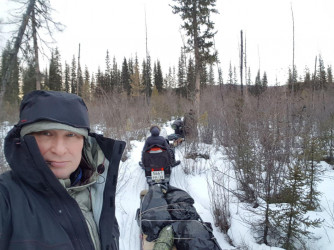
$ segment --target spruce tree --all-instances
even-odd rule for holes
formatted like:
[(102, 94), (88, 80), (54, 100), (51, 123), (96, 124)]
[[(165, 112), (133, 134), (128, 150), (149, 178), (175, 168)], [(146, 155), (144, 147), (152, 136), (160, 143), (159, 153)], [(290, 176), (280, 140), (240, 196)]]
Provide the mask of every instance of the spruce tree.
[(211, 85), (215, 85), (215, 79), (214, 75), (213, 64), (210, 64), (209, 69), (208, 84)]
[(92, 99), (95, 92), (96, 87), (96, 83), (94, 75), (94, 73), (91, 74), (90, 87), (90, 94), (91, 92), (90, 98)]
[(319, 60), (318, 58), (319, 63), (317, 75), (318, 81), (318, 85), (319, 83), (318, 89), (327, 89), (327, 76), (324, 63), (321, 55), (319, 55)]
[(261, 92), (263, 92), (267, 89), (268, 85), (268, 81), (266, 72), (264, 72), (261, 83), (262, 89), (261, 87)]
[(231, 62), (230, 61), (229, 67), (228, 78), (227, 85), (228, 83), (231, 87), (233, 84), (233, 74)]
[(51, 56), (50, 64), (49, 69), (49, 89), (52, 90), (57, 91), (61, 91), (62, 89), (62, 72), (60, 55), (58, 50), (57, 48), (52, 51)]
[(71, 93), (76, 93), (77, 89), (77, 68), (75, 56), (73, 55), (71, 66)]
[(117, 90), (117, 93), (121, 93), (123, 89), (122, 90), (121, 77), (121, 73), (119, 69), (118, 70), (118, 65), (115, 56), (113, 58), (113, 62), (111, 74), (111, 89), (112, 91)]
[(286, 179), (285, 188), (283, 193), (284, 195), (284, 200), (279, 205), (280, 209), (276, 210), (273, 213), (272, 220), (273, 218), (275, 228), (282, 232), (279, 236), (279, 242), (283, 248), (288, 250), (297, 249), (301, 249), (304, 244), (304, 240), (308, 239), (312, 239), (312, 235), (308, 228), (313, 227), (319, 227), (322, 220), (318, 219), (312, 220), (306, 217), (307, 207), (306, 196), (305, 192), (307, 177), (304, 172), (300, 161), (297, 160), (288, 166), (288, 175)]
[(123, 88), (123, 89), (127, 95), (128, 96), (130, 96), (131, 92), (130, 78), (130, 74), (126, 58), (124, 56), (123, 64), (122, 64), (121, 81)]
[(134, 65), (133, 73), (131, 76), (131, 96), (134, 97), (138, 97), (142, 95), (144, 88), (145, 87), (141, 84), (140, 73), (139, 64), (137, 56), (137, 54), (135, 58)]
[(161, 94), (163, 90), (163, 78), (160, 62), (158, 59), (156, 64), (154, 64), (154, 84), (159, 94)]
[(77, 82), (78, 92), (77, 94), (82, 97), (83, 93), (83, 84), (84, 84), (82, 71), (81, 66), (79, 61), (78, 66), (78, 74), (77, 72), (78, 76), (77, 74), (78, 79)]
[(298, 85), (297, 84), (298, 80), (297, 79), (298, 76), (296, 66), (294, 66), (294, 70), (292, 71), (289, 67), (289, 69), (288, 86), (290, 91), (292, 91), (292, 86), (294, 86), (294, 92), (298, 91), (300, 90)]
[(149, 105), (152, 92), (152, 83), (151, 76), (152, 78), (151, 67), (150, 56), (148, 56), (145, 62), (145, 60), (144, 60), (142, 65), (142, 81), (145, 89), (144, 89), (147, 105)]
[(252, 85), (251, 75), (250, 68), (249, 66), (248, 70), (247, 79), (247, 83), (248, 87)]
[(90, 99), (90, 92), (91, 94), (90, 85), (90, 74), (87, 66), (85, 66), (84, 79), (83, 78), (82, 94), (82, 98), (87, 101), (91, 100)]
[(201, 89), (204, 89), (208, 84), (208, 75), (207, 68), (206, 64), (203, 64), (201, 68), (200, 77), (201, 75), (200, 79), (200, 83)]
[(216, 0), (195, 0), (191, 1), (187, 0), (172, 0), (176, 4), (171, 6), (174, 14), (179, 14), (184, 23), (181, 26), (186, 32), (188, 36), (186, 50), (194, 52), (195, 66), (195, 86), (194, 93), (195, 109), (199, 115), (200, 95), (201, 81), (200, 77), (201, 67), (207, 63), (214, 63), (217, 59), (217, 53), (214, 49), (213, 37), (216, 33), (214, 30), (214, 24), (210, 18), (210, 14), (219, 12), (215, 8), (216, 4)]
[(304, 73), (305, 71), (304, 79), (304, 83), (305, 87), (310, 88), (311, 88), (311, 83), (312, 85), (311, 79), (311, 75), (308, 67), (305, 67)]
[(42, 88), (45, 89), (49, 89), (49, 74), (47, 68), (45, 68), (44, 71), (44, 81), (42, 85)]
[(70, 68), (69, 64), (65, 61), (64, 79), (64, 90), (65, 92), (70, 93), (71, 83), (70, 85), (71, 80), (70, 73)]
[(169, 66), (168, 73), (167, 75), (166, 73), (165, 80), (165, 87), (168, 88), (174, 88), (175, 86), (173, 84), (172, 68), (170, 67)]
[(187, 81), (186, 76), (187, 78), (186, 65), (186, 59), (185, 54), (183, 49), (181, 49), (181, 54), (178, 63), (178, 70), (177, 74), (178, 78), (177, 93), (180, 94), (185, 97), (186, 95), (186, 89)]
[(104, 86), (103, 87), (104, 78), (103, 80), (104, 76), (102, 72), (101, 71), (99, 66), (96, 74), (96, 84), (94, 97), (99, 98), (105, 93)]
[[(1, 92), (5, 89), (3, 102), (4, 101), (6, 105), (17, 104), (19, 103), (19, 62), (17, 57), (15, 56), (14, 60), (13, 58), (14, 63), (12, 67), (12, 69), (8, 78), (8, 81), (4, 81), (6, 82), (6, 86), (1, 86)], [(11, 51), (9, 41), (2, 53), (2, 60), (1, 64), (2, 66), (1, 70), (1, 74), (4, 78), (5, 77), (7, 70), (9, 66), (10, 60), (11, 59), (10, 54)]]
[(333, 83), (333, 76), (332, 69), (331, 65), (328, 65), (327, 70), (327, 78), (328, 84), (332, 85)]
[(106, 65), (105, 68), (104, 81), (102, 83), (103, 88), (105, 92), (110, 93), (112, 92), (115, 85), (115, 84), (112, 83), (112, 76), (111, 63), (108, 49), (106, 53), (105, 64)]
[(223, 73), (221, 67), (219, 67), (218, 70), (218, 83), (220, 86), (224, 84), (223, 77)]
[(22, 94), (24, 95), (28, 93), (33, 90), (36, 90), (36, 77), (34, 64), (33, 62), (29, 62), (27, 66), (27, 68), (23, 69), (22, 80)]

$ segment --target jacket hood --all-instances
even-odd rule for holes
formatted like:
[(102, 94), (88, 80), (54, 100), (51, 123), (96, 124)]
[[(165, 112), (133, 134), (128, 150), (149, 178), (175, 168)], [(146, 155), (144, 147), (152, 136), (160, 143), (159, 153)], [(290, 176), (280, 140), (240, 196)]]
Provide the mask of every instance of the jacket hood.
[(156, 127), (152, 127), (150, 131), (152, 136), (159, 136), (160, 132), (160, 129), (159, 128), (155, 126)]
[(17, 177), (29, 185), (40, 191), (46, 191), (48, 186), (58, 181), (51, 171), (40, 153), (37, 143), (34, 137), (30, 135), (24, 136), (24, 139), (20, 137), (19, 133), (20, 129), (16, 126), (9, 131), (5, 139), (4, 146), (4, 153), (7, 161), (10, 167)]
[(64, 92), (36, 90), (31, 92), (24, 96), (20, 106), (20, 119), (17, 126), (21, 128), (21, 127), (38, 121), (45, 120), (61, 123), (72, 126), (78, 128), (85, 128), (89, 130), (90, 126), (87, 108), (82, 98), (74, 94)]
[[(18, 178), (32, 187), (42, 192), (46, 192), (52, 187), (57, 189), (61, 187), (59, 181), (48, 166), (40, 152), (34, 136), (30, 135), (26, 135), (22, 138), (20, 135), (20, 129), (18, 126), (14, 126), (8, 133), (5, 139), (4, 146), (4, 153), (9, 166)], [(89, 182), (95, 181), (98, 174), (102, 173), (108, 169), (114, 149), (115, 140), (103, 137), (103, 136), (92, 133), (91, 132), (86, 140), (85, 138), (85, 144), (83, 152), (91, 168), (92, 174)], [(121, 156), (124, 149), (125, 143), (121, 141), (122, 145), (122, 149), (118, 152)]]

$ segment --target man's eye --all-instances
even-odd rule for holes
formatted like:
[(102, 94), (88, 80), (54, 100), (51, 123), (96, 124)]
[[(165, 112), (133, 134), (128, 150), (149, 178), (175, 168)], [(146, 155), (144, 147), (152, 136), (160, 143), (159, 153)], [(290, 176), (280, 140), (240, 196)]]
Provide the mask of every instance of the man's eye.
[(37, 133), (40, 135), (49, 136), (51, 136), (51, 133), (48, 131), (42, 131)]
[(78, 137), (79, 135), (75, 133), (69, 133), (68, 132), (67, 137)]

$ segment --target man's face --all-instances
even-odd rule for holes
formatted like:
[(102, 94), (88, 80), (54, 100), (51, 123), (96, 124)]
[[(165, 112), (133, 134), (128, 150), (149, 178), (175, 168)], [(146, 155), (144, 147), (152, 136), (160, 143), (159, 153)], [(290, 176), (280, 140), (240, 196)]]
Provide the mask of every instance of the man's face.
[(81, 160), (83, 145), (84, 141), (82, 135), (74, 133), (69, 131), (63, 130), (44, 130), (46, 131), (37, 132), (32, 134), (35, 138), (37, 142), (40, 152), (51, 170), (58, 179), (64, 179), (69, 178), (70, 174), (75, 171), (78, 167)]

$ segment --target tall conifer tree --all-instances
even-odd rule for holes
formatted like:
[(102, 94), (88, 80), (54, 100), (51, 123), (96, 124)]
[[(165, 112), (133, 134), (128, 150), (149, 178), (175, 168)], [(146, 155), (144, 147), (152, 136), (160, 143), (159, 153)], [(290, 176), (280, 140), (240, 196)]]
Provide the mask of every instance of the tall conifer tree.
[(138, 60), (137, 55), (136, 55), (133, 67), (134, 67), (133, 72), (133, 73), (131, 76), (131, 96), (134, 97), (138, 97), (142, 95), (144, 87), (141, 83), (140, 74), (139, 64)]
[(182, 96), (186, 96), (187, 80), (186, 60), (185, 54), (183, 49), (181, 49), (181, 53), (178, 64), (178, 70), (177, 74), (178, 78), (178, 92), (182, 94)]
[(77, 66), (75, 56), (73, 55), (71, 66), (71, 93), (76, 93), (77, 87)]
[(70, 67), (68, 63), (66, 61), (65, 63), (64, 78), (64, 91), (68, 93), (70, 93), (70, 89), (71, 83), (70, 85), (71, 80), (70, 73)]
[(112, 76), (111, 63), (108, 49), (107, 51), (105, 61), (106, 67), (105, 69), (104, 80), (102, 84), (104, 91), (106, 91), (108, 93), (112, 92), (115, 85), (115, 84), (112, 83)]
[(201, 66), (206, 63), (211, 63), (216, 61), (217, 57), (216, 51), (213, 51), (213, 39), (216, 32), (214, 32), (214, 24), (210, 18), (210, 13), (219, 13), (215, 8), (216, 4), (216, 0), (173, 0), (176, 5), (171, 6), (174, 14), (180, 14), (181, 18), (184, 22), (181, 27), (185, 30), (188, 37), (186, 50), (194, 52), (195, 64), (195, 73), (196, 77), (195, 84), (195, 108), (199, 114), (200, 96), (200, 76)]
[(121, 80), (124, 92), (125, 91), (128, 97), (131, 93), (130, 76), (130, 75), (127, 61), (125, 57), (124, 58), (122, 66), (121, 79)]
[(162, 93), (163, 89), (163, 78), (160, 62), (158, 59), (156, 63), (154, 66), (154, 84), (156, 88), (158, 91), (158, 93)]
[(61, 91), (62, 89), (62, 71), (60, 54), (57, 48), (52, 51), (50, 63), (49, 72), (49, 89), (52, 90), (57, 91)]
[[(4, 96), (4, 102), (8, 105), (14, 104), (18, 104), (19, 102), (19, 62), (17, 56), (16, 58), (16, 55), (14, 59), (12, 59), (14, 63), (10, 72), (10, 74), (7, 81), (5, 82), (6, 86), (1, 86), (1, 90), (5, 89)], [(3, 50), (2, 55), (2, 61), (1, 66), (2, 64), (1, 72), (2, 76), (5, 76), (7, 68), (9, 67), (10, 59), (11, 59), (10, 54), (11, 51), (9, 42), (7, 45), (5, 49)]]
[(91, 94), (90, 85), (90, 74), (87, 66), (85, 66), (84, 77), (83, 82), (82, 93), (82, 97), (83, 99), (88, 101), (89, 99), (90, 101), (90, 92)]
[(34, 64), (33, 62), (29, 62), (27, 66), (27, 68), (23, 69), (22, 86), (22, 94), (24, 95), (28, 93), (33, 90), (36, 90), (36, 77)]
[(186, 97), (190, 100), (192, 100), (194, 97), (195, 84), (196, 78), (195, 71), (195, 67), (193, 59), (190, 56), (188, 63), (187, 77), (187, 81), (188, 85), (187, 86)]

